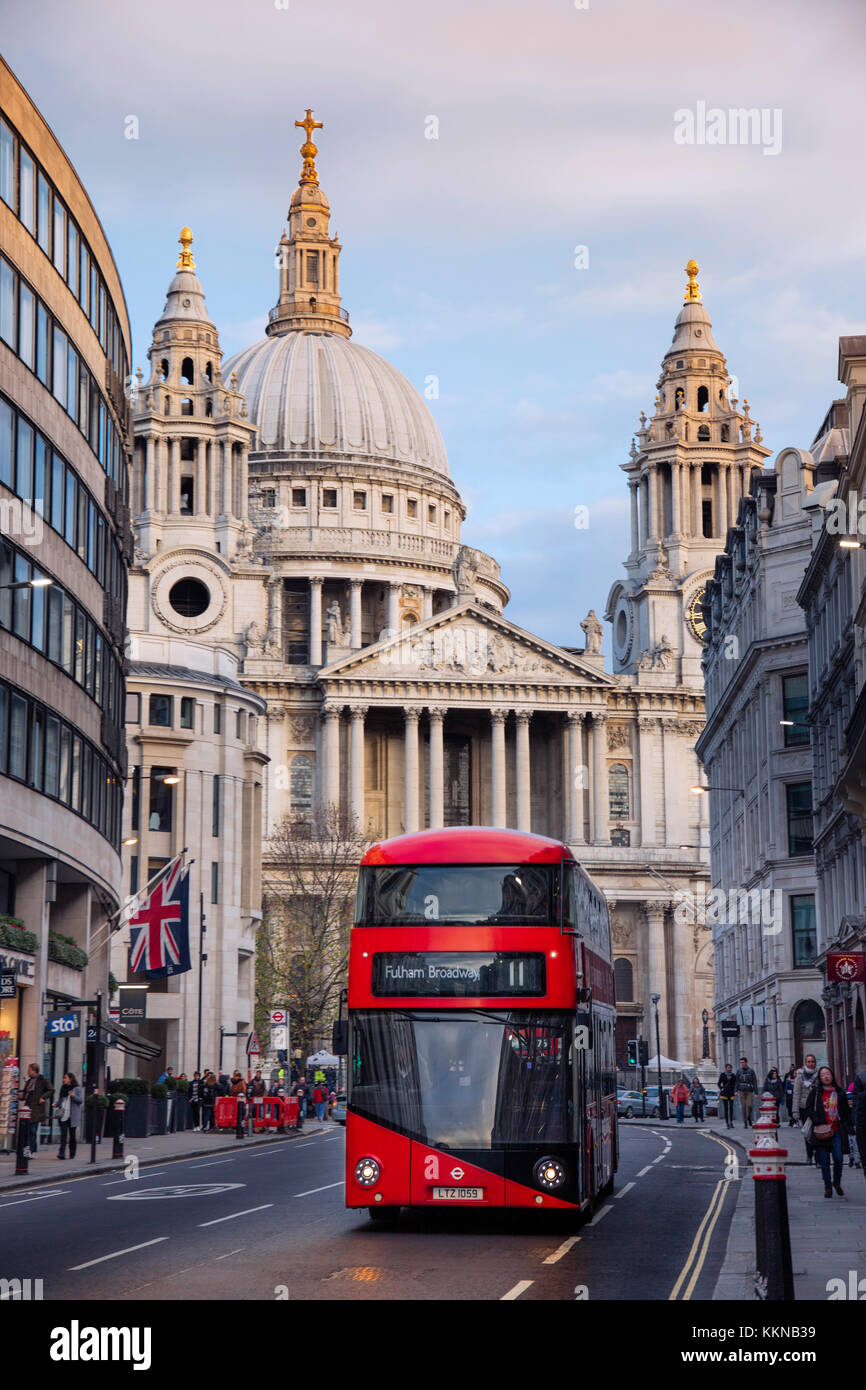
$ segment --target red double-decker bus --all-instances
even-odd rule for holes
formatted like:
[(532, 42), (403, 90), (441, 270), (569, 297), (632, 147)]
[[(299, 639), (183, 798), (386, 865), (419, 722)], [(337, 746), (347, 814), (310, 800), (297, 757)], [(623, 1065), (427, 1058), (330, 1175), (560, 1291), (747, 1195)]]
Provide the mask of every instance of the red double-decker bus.
[(526, 1207), (580, 1211), (612, 1185), (617, 1162), (614, 986), (609, 915), (604, 898), (564, 844), (545, 837), (506, 829), (458, 827), (405, 835), (373, 845), (362, 861), (350, 951), (346, 1200), (348, 1208), (368, 1207), (372, 1219), (393, 1217), (401, 1206)]

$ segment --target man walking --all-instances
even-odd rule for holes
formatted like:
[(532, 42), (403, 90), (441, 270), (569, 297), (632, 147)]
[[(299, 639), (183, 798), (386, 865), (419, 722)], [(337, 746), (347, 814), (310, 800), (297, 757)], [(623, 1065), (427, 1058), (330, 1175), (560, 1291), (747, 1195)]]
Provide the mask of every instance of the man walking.
[(755, 1093), (757, 1089), (757, 1078), (753, 1069), (749, 1066), (746, 1058), (741, 1056), (738, 1070), (736, 1074), (736, 1090), (739, 1097), (744, 1128), (748, 1128), (752, 1122), (752, 1112)]
[[(805, 1112), (811, 1090), (817, 1082), (818, 1076), (817, 1058), (812, 1054), (807, 1054), (804, 1060), (804, 1065), (798, 1073), (794, 1083), (793, 1100), (794, 1119), (802, 1126), (805, 1119)], [(807, 1166), (816, 1163), (814, 1146), (807, 1137), (805, 1141)]]
[(53, 1091), (51, 1084), (40, 1072), (37, 1063), (31, 1063), (28, 1068), (28, 1079), (23, 1089), (22, 1103), (30, 1107), (29, 1134), (28, 1146), (32, 1157), (38, 1157), (38, 1142), (39, 1128), (46, 1118), (45, 1110), (46, 1101)]
[(865, 1178), (866, 1176), (866, 1067), (856, 1073), (853, 1085), (852, 1097), (853, 1107), (853, 1117), (857, 1148)]
[(733, 1129), (734, 1101), (736, 1090), (736, 1078), (731, 1064), (727, 1063), (724, 1070), (719, 1076), (718, 1085), (727, 1129)]

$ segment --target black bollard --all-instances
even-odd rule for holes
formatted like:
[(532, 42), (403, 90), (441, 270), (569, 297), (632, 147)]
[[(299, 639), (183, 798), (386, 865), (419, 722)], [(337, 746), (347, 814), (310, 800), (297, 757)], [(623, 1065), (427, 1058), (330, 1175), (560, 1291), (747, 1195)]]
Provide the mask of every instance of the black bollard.
[(15, 1175), (27, 1174), (29, 1170), (29, 1160), (31, 1156), (29, 1145), (30, 1108), (26, 1105), (20, 1105), (18, 1111), (18, 1127), (17, 1134)]
[(237, 1101), (236, 1122), (236, 1139), (240, 1140), (245, 1137), (245, 1117), (246, 1106), (239, 1097)]
[(761, 1116), (754, 1126), (755, 1146), (749, 1150), (755, 1184), (755, 1231), (756, 1249), (755, 1296), (762, 1301), (794, 1301), (793, 1273), (786, 1186), (785, 1161), (788, 1151), (778, 1145), (776, 1108), (772, 1097), (766, 1094), (762, 1097)]
[(124, 1159), (125, 1100), (117, 1100), (114, 1104), (114, 1119), (113, 1136), (112, 1159)]

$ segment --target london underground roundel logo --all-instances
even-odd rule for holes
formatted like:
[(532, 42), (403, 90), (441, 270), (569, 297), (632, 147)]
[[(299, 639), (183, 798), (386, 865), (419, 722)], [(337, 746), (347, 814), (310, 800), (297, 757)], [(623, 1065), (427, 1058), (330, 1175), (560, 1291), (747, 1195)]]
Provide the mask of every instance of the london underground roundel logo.
[(450, 1175), (455, 1181), (461, 1179), (464, 1175), (464, 1171), (460, 1166), (455, 1166), (451, 1171)]

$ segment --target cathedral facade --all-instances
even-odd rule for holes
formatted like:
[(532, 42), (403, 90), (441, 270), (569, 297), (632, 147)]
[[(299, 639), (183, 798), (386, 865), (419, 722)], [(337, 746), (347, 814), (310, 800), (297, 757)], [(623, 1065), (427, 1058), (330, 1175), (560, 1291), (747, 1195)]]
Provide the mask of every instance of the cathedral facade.
[[(699, 907), (709, 883), (707, 825), (694, 746), (704, 724), (702, 592), (739, 501), (765, 454), (745, 403), (740, 412), (690, 264), (686, 295), (662, 369), (653, 416), (642, 420), (625, 469), (631, 496), (631, 541), (623, 579), (613, 585), (604, 616), (613, 626), (613, 671), (605, 671), (601, 622), (592, 611), (583, 622), (584, 647), (562, 647), (520, 628), (504, 616), (509, 596), (495, 560), (460, 539), (465, 512), (435, 420), (418, 392), (393, 366), (354, 341), (339, 289), (340, 247), (315, 165), (314, 122), (307, 112), (302, 170), (279, 245), (279, 291), (262, 340), (223, 363), (186, 238), (165, 311), (157, 323), (137, 406), (133, 499), (138, 550), (130, 581), (133, 658), (180, 669), (206, 669), (221, 680), (239, 732), (253, 811), (264, 843), (277, 823), (329, 803), (350, 810), (370, 839), (434, 826), (484, 823), (536, 831), (565, 840), (606, 893), (612, 910), (618, 995), (618, 1061), (624, 1062), (626, 1040), (642, 1032), (656, 1049), (651, 995), (658, 994), (660, 1050), (686, 1064), (701, 1061), (704, 1010), (712, 1011), (712, 945)], [(225, 1029), (246, 1016), (222, 997)], [(256, 894), (238, 882), (238, 910)], [(202, 737), (215, 737), (203, 709)], [(198, 798), (207, 806), (207, 771)]]

